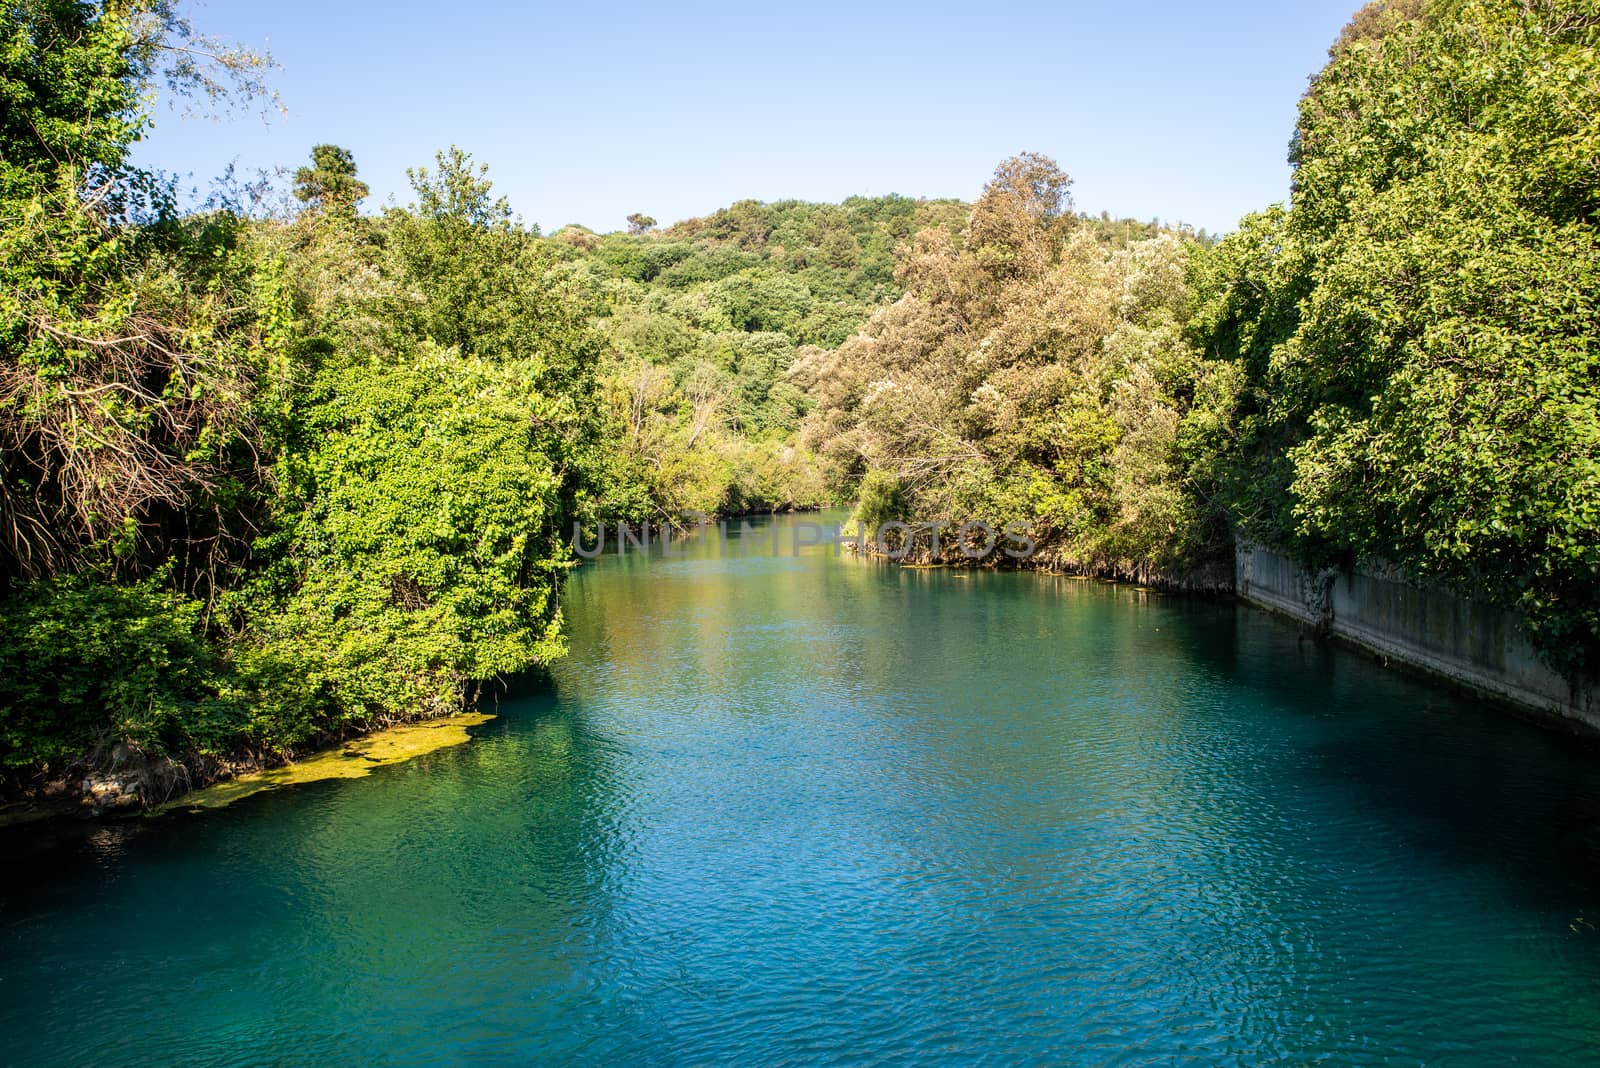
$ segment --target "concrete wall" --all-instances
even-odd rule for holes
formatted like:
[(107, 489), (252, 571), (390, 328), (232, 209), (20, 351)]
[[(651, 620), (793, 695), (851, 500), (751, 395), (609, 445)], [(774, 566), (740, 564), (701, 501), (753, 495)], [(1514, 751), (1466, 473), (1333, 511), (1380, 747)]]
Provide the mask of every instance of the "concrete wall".
[(1236, 550), (1236, 588), (1240, 598), (1310, 624), (1376, 653), (1444, 677), (1484, 693), (1600, 731), (1600, 697), (1590, 686), (1576, 689), (1539, 659), (1513, 614), (1411, 582), (1396, 574), (1365, 570), (1310, 573), (1286, 557), (1257, 545), (1241, 543)]

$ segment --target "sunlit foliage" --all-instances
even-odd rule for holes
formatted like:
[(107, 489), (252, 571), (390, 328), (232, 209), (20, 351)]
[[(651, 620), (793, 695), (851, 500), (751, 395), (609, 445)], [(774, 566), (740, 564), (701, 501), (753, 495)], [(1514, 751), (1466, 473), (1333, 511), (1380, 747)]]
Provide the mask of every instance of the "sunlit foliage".
[(1155, 580), (1221, 582), (1208, 570), (1224, 556), (1227, 533), (1189, 476), (1190, 464), (1230, 390), (1230, 373), (1207, 365), (1182, 334), (1193, 303), (1185, 267), (1194, 241), (1176, 232), (1157, 231), (1122, 244), (1107, 224), (1072, 214), (1067, 176), (1047, 158), (1029, 154), (1003, 162), (973, 207), (962, 236), (938, 229), (920, 231), (905, 249), (896, 272), (908, 293), (875, 314), (864, 330), (833, 350), (811, 350), (793, 375), (818, 400), (802, 438), (820, 453), (830, 486), (841, 496), (862, 496), (864, 522), (893, 510), (922, 521), (1020, 523), (1044, 546), (1041, 560), (1069, 568)]
[(1209, 355), (1237, 366), (1245, 381), (1238, 411), (1240, 435), (1224, 456), (1230, 508), (1246, 534), (1281, 544), (1311, 563), (1380, 559), (1522, 613), (1550, 659), (1572, 671), (1600, 667), (1600, 230), (1600, 11), (1576, 0), (1439, 0), (1370, 6), (1347, 29), (1303, 100), (1291, 156), (1297, 167), (1292, 208), (1251, 217), (1207, 263), (1196, 336)]

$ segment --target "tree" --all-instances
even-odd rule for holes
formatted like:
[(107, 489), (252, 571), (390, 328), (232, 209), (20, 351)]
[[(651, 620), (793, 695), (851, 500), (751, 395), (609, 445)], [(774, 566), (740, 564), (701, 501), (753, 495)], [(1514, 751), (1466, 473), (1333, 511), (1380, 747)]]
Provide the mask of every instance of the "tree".
[(1051, 160), (1030, 153), (1003, 162), (971, 211), (961, 246), (944, 230), (923, 231), (902, 248), (897, 274), (909, 292), (832, 352), (806, 351), (794, 372), (817, 400), (801, 439), (819, 450), (840, 497), (859, 497), (858, 520), (869, 526), (888, 516), (1028, 525), (1049, 563), (1146, 580), (1224, 582), (1227, 534), (1191, 479), (1190, 444), (1212, 420), (1227, 392), (1181, 335), (1192, 297), (1185, 272), (1193, 241), (1167, 231), (1113, 249), (1095, 228), (1068, 215), (1070, 181)]
[[(128, 150), (146, 127), (145, 107), (154, 84), (213, 100), (240, 77), (248, 95), (265, 57), (200, 39), (168, 3), (138, 2), (98, 10), (91, 5), (29, 0), (9, 7), (0, 23), (0, 309), (0, 582), (17, 574), (35, 577), (96, 562), (140, 571), (158, 563), (171, 529), (194, 518), (189, 506), (235, 475), (228, 451), (247, 416), (259, 357), (248, 273), (232, 252), (238, 235), (233, 220), (217, 216), (180, 223), (165, 184), (128, 163)], [(209, 536), (190, 529), (187, 544), (215, 547)], [(209, 246), (203, 271), (190, 271), (200, 245)]]
[(521, 261), (529, 246), (524, 236), (513, 224), (508, 201), (493, 196), (486, 165), (474, 166), (471, 155), (454, 146), (436, 154), (437, 169), (419, 167), (406, 170), (417, 199), (408, 209), (390, 209), (386, 215), (393, 272), (425, 299), (403, 298), (392, 309), (393, 318), (442, 345), (455, 345), (463, 354), (508, 354), (521, 347), (512, 337), (525, 331), (538, 317), (520, 317), (513, 309), (521, 307), (538, 275)]
[(1575, 672), (1600, 670), (1600, 355), (1594, 327), (1600, 316), (1600, 130), (1600, 22), (1589, 0), (1397, 0), (1364, 8), (1342, 34), (1302, 102), (1290, 156), (1295, 168), (1292, 208), (1251, 219), (1217, 248), (1195, 334), (1208, 353), (1237, 364), (1246, 378), (1226, 495), (1243, 528), (1316, 566), (1359, 560), (1381, 560), (1522, 614), (1536, 643), (1556, 666)]
[[(983, 273), (997, 282), (1046, 270), (1057, 255), (1062, 239), (1073, 224), (1069, 191), (1072, 181), (1052, 159), (1036, 153), (1023, 153), (1001, 163), (973, 207), (967, 228), (967, 244), (976, 254), (968, 260), (969, 265), (983, 265)], [(971, 282), (980, 278), (969, 275)]]
[(369, 194), (369, 186), (357, 179), (357, 168), (350, 150), (331, 144), (315, 145), (311, 151), (313, 162), (311, 166), (301, 166), (294, 175), (294, 195), (314, 210), (324, 211), (353, 212), (357, 203)]
[(640, 235), (647, 232), (655, 227), (657, 223), (653, 217), (639, 213), (634, 213), (627, 216), (628, 232), (633, 235)]
[(408, 168), (406, 174), (417, 197), (413, 212), (425, 219), (462, 228), (508, 230), (513, 212), (504, 197), (491, 198), (492, 182), (487, 178), (488, 164), (473, 165), (472, 155), (453, 145), (447, 150), (436, 153), (437, 170), (431, 171), (426, 167)]

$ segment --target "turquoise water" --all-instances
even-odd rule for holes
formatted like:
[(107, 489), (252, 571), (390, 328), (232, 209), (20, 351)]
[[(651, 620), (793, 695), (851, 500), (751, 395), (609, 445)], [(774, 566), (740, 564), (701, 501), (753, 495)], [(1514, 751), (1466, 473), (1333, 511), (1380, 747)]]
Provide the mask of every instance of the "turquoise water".
[(1037, 575), (908, 571), (823, 554), (719, 560), (706, 545), (686, 559), (608, 559), (577, 574), (565, 596), (573, 649), (548, 682), (505, 701), (472, 743), (350, 781), (319, 783), (251, 798), (227, 809), (108, 826), (83, 839), (43, 843), (34, 830), (0, 840), (0, 1061), (9, 1064), (901, 1063), (1579, 1065), (1600, 1054), (1600, 760), (1592, 750), (1340, 651), (1301, 641), (1294, 627), (1244, 607)]

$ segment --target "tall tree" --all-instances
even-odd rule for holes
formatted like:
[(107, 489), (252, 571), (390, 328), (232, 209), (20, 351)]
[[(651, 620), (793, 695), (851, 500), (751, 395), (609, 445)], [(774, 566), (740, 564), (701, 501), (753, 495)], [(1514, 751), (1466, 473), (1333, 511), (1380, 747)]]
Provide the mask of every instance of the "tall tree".
[(312, 165), (299, 167), (294, 176), (294, 196), (315, 210), (353, 212), (359, 201), (369, 194), (369, 186), (357, 178), (357, 168), (351, 151), (335, 145), (323, 144), (312, 147)]
[(1003, 162), (974, 205), (960, 247), (945, 230), (923, 231), (904, 247), (897, 272), (908, 293), (832, 352), (809, 352), (795, 372), (818, 400), (803, 437), (819, 449), (841, 497), (860, 496), (862, 523), (890, 517), (1024, 524), (1041, 544), (1045, 559), (1064, 566), (1140, 578), (1221, 583), (1226, 539), (1212, 510), (1188, 484), (1189, 444), (1213, 418), (1227, 383), (1215, 381), (1180, 334), (1191, 300), (1185, 272), (1191, 241), (1170, 232), (1111, 248), (1108, 225), (1071, 216), (1067, 175), (1047, 157), (1025, 154)]
[(1364, 8), (1341, 37), (1302, 101), (1290, 157), (1296, 166), (1292, 207), (1251, 219), (1217, 249), (1197, 336), (1209, 353), (1238, 363), (1247, 375), (1229, 495), (1246, 533), (1278, 543), (1313, 564), (1379, 558), (1523, 613), (1534, 638), (1555, 664), (1575, 671), (1600, 669), (1600, 265), (1600, 14), (1589, 0), (1398, 0)]

